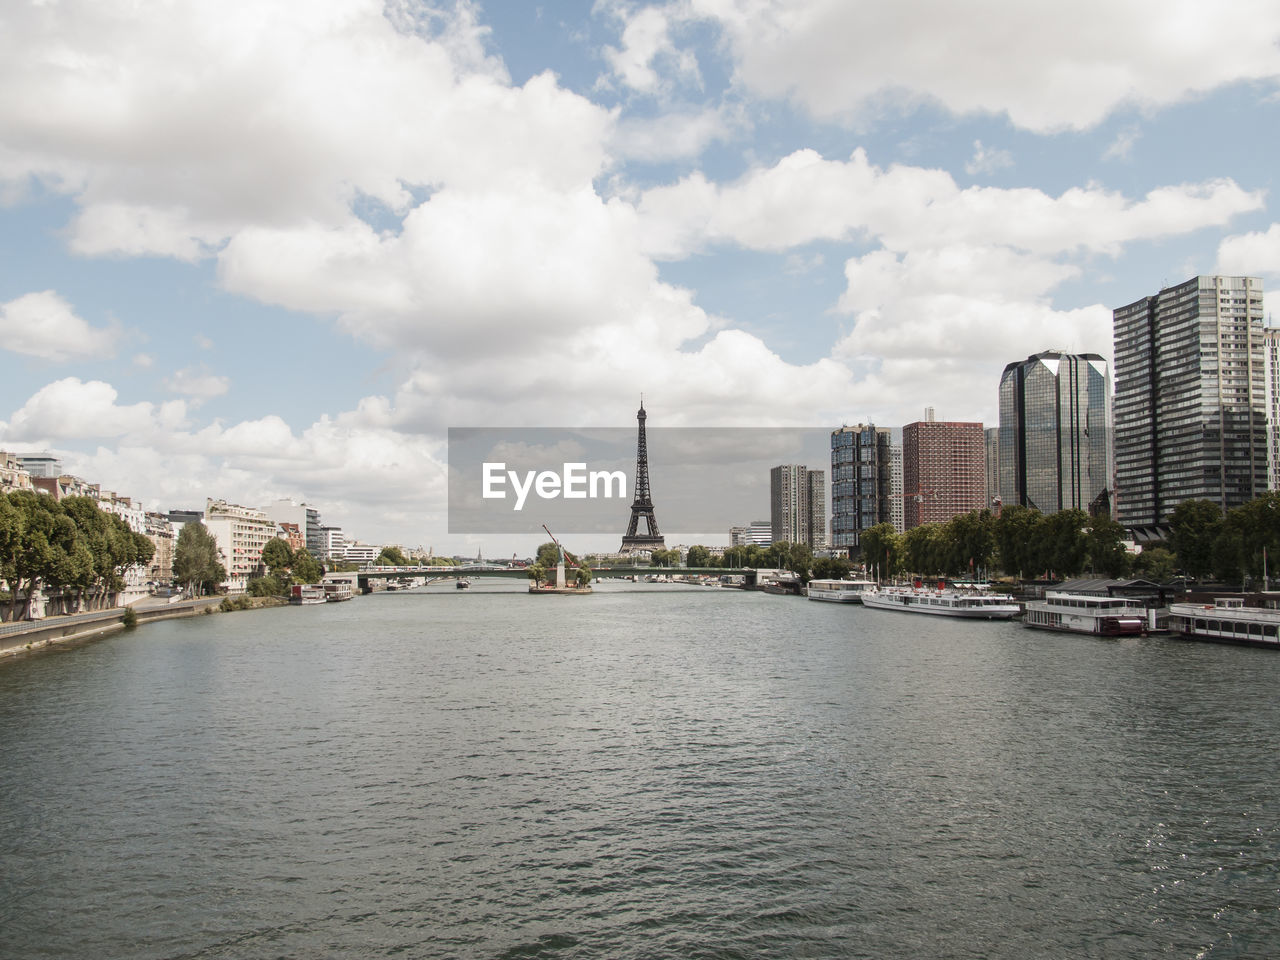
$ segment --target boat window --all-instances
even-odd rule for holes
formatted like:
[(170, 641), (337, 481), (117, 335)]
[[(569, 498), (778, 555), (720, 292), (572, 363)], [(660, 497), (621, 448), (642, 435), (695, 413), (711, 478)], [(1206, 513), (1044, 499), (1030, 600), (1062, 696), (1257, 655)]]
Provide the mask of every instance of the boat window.
[(1252, 637), (1256, 637), (1261, 638), (1262, 634), (1262, 624), (1258, 623), (1251, 623), (1249, 626), (1249, 635)]
[(1277, 626), (1273, 624), (1264, 625), (1264, 635), (1273, 638), (1277, 637)]

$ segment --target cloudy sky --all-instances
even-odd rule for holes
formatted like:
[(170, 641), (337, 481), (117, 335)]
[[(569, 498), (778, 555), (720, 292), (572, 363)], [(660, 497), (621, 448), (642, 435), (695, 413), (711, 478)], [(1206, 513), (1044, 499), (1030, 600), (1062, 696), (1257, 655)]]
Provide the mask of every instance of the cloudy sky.
[(1001, 367), (1049, 346), (1111, 354), (1110, 309), (1202, 272), (1249, 273), (1280, 289), (1280, 199), (1274, 187), (1280, 125), (1280, 4), (1235, 0), (1087, 0), (1068, 5), (817, 0), (678, 0), (668, 3), (438, 3), (410, 0), (9, 0), (0, 10), (0, 448), (56, 451), (71, 471), (160, 508), (202, 506), (207, 495), (255, 506), (279, 496), (307, 500), (356, 538), (470, 551), (475, 538), (446, 535), (445, 438), (448, 426), (627, 426), (643, 390), (652, 425), (902, 425), (932, 405), (940, 418), (993, 421)]

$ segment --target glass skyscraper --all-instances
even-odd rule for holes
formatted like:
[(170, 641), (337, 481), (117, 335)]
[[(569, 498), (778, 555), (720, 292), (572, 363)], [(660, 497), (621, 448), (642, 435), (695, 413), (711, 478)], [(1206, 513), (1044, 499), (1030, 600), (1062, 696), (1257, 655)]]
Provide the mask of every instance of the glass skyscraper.
[(1114, 310), (1115, 362), (1115, 466), (1119, 520), (1132, 527), (1164, 523), (1179, 503), (1189, 499), (1209, 499), (1225, 511), (1247, 502), (1267, 490), (1268, 434), (1264, 364), (1263, 286), (1259, 278), (1200, 276)]
[(831, 451), (832, 547), (842, 550), (852, 557), (860, 553), (862, 532), (880, 523), (894, 521), (893, 468), (893, 448), (890, 429), (859, 424), (854, 426), (844, 426), (831, 433)]
[(1110, 386), (1106, 361), (1098, 355), (1046, 351), (1007, 365), (1001, 377), (999, 392), (998, 492), (1003, 506), (1022, 505), (1048, 513), (1071, 509), (1110, 511), (1111, 474), (1109, 432)]

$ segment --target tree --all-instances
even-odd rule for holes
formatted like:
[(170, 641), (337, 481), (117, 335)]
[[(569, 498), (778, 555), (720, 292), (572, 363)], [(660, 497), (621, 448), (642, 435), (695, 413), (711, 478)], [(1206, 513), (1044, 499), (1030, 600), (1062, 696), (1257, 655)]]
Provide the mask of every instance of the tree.
[(1165, 547), (1152, 547), (1143, 550), (1134, 561), (1134, 572), (1139, 575), (1158, 584), (1166, 583), (1174, 578), (1176, 570), (1176, 559), (1174, 554)]
[(891, 523), (884, 522), (874, 526), (863, 532), (860, 539), (863, 560), (874, 575), (884, 578), (892, 577), (898, 570), (901, 553), (901, 538)]
[(1020, 505), (1011, 505), (1004, 508), (995, 522), (994, 530), (1000, 567), (1005, 573), (1021, 577), (1025, 575), (1035, 576), (1045, 568), (1044, 555), (1039, 545), (1042, 539), (1042, 534), (1039, 528), (1043, 518), (1039, 511)]
[(945, 571), (952, 575), (974, 574), (991, 566), (996, 551), (995, 519), (989, 510), (982, 509), (952, 518), (946, 525), (943, 547), (945, 551)]
[(8, 548), (0, 558), (0, 574), (10, 587), (11, 619), (17, 619), (20, 596), (26, 602), (23, 618), (30, 617), (30, 604), (41, 582), (55, 582), (60, 572), (68, 572), (70, 555), (75, 549), (76, 529), (74, 524), (65, 514), (60, 504), (47, 494), (15, 490), (6, 496), (11, 511), (3, 521)]
[(552, 542), (548, 542), (540, 545), (535, 556), (535, 563), (540, 564), (545, 568), (552, 568), (556, 567), (560, 560), (560, 549), (556, 543)]
[(711, 552), (707, 547), (700, 545), (692, 545), (688, 551), (686, 561), (686, 566), (691, 567), (706, 567), (711, 565)]
[(851, 564), (847, 559), (839, 558), (819, 557), (814, 560), (811, 568), (812, 578), (821, 580), (830, 579), (843, 579), (848, 576), (851, 569)]
[(1095, 573), (1100, 571), (1113, 578), (1119, 578), (1126, 575), (1131, 565), (1131, 558), (1124, 545), (1125, 531), (1121, 525), (1103, 513), (1090, 516), (1087, 526), (1087, 548), (1089, 569)]
[(1088, 546), (1086, 527), (1089, 516), (1077, 508), (1059, 511), (1046, 517), (1040, 527), (1042, 537), (1047, 549), (1045, 568), (1062, 578), (1078, 575), (1084, 569)]
[(198, 596), (207, 592), (208, 588), (225, 580), (226, 571), (219, 559), (219, 553), (216, 539), (201, 522), (190, 522), (182, 527), (175, 546), (173, 564), (175, 579), (182, 584), (189, 595)]
[(535, 562), (527, 568), (527, 575), (529, 579), (533, 581), (536, 587), (540, 587), (547, 577), (547, 569), (544, 565)]
[(592, 570), (588, 567), (584, 565), (578, 567), (576, 573), (576, 578), (577, 586), (581, 588), (588, 586), (592, 578)]
[(1211, 501), (1205, 499), (1185, 500), (1175, 508), (1169, 519), (1170, 531), (1169, 543), (1181, 568), (1190, 578), (1203, 579), (1212, 575), (1215, 565), (1215, 543), (1222, 532), (1224, 517), (1218, 506)]
[(381, 566), (407, 566), (411, 565), (410, 561), (397, 546), (392, 545), (384, 546), (374, 563)]
[(262, 560), (270, 576), (278, 578), (287, 573), (294, 564), (294, 555), (288, 544), (284, 539), (277, 537), (269, 541), (263, 549)]
[(319, 562), (305, 548), (297, 551), (293, 556), (292, 575), (295, 582), (302, 583), (318, 583), (323, 577), (325, 571)]
[(1262, 576), (1265, 568), (1269, 580), (1276, 563), (1280, 561), (1280, 493), (1269, 491), (1249, 502), (1230, 511), (1229, 518), (1234, 518), (1233, 527), (1240, 532), (1240, 560), (1243, 570), (1255, 579)]

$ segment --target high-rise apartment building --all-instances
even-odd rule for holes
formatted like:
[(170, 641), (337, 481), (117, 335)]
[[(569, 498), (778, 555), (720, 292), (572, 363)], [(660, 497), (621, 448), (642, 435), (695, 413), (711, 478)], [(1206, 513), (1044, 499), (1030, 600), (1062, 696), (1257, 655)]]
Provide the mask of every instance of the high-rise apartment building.
[(826, 528), (826, 487), (824, 471), (809, 471), (805, 465), (790, 464), (772, 468), (770, 478), (770, 517), (772, 541), (776, 543), (784, 542), (808, 544), (814, 550), (825, 549), (827, 543)]
[(203, 523), (217, 543), (228, 578), (222, 583), (232, 592), (244, 592), (250, 578), (258, 575), (263, 550), (268, 542), (276, 536), (279, 525), (262, 511), (208, 498)]
[(942, 522), (984, 507), (985, 493), (985, 464), (983, 424), (974, 422), (950, 422), (927, 420), (904, 425), (902, 438), (904, 525), (908, 530), (925, 523)]
[(1268, 473), (1267, 486), (1269, 490), (1280, 489), (1280, 327), (1267, 326), (1263, 328), (1266, 410), (1268, 422), (1267, 435), (1268, 461)]
[(998, 494), (1004, 506), (1023, 505), (1048, 513), (1074, 509), (1110, 512), (1111, 461), (1109, 431), (1110, 385), (1106, 361), (1099, 355), (1046, 351), (1007, 365), (999, 385), (999, 407)]
[(1000, 427), (989, 427), (984, 429), (984, 450), (986, 505), (994, 509), (995, 504), (1000, 498), (1000, 468), (999, 447)]
[(1166, 521), (1178, 504), (1189, 499), (1209, 499), (1226, 511), (1259, 496), (1267, 487), (1268, 451), (1262, 281), (1250, 277), (1200, 276), (1114, 310), (1115, 349), (1114, 452), (1118, 518), (1128, 526), (1154, 525)]
[(831, 433), (832, 546), (855, 557), (861, 551), (861, 533), (880, 523), (893, 521), (893, 448), (890, 431), (870, 424), (858, 424), (853, 426), (843, 426)]

